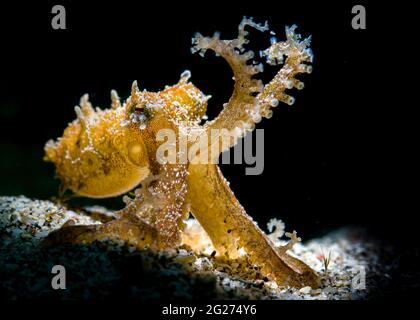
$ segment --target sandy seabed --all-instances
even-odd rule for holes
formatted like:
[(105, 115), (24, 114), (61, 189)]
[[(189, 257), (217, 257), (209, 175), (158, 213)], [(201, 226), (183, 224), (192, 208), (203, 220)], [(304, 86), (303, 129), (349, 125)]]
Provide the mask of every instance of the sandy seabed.
[[(68, 244), (46, 247), (42, 245), (42, 239), (71, 219), (77, 224), (97, 224), (112, 218), (113, 212), (97, 207), (87, 208), (76, 212), (50, 201), (36, 200), (20, 197), (0, 197), (0, 295), (9, 299), (31, 298), (94, 299), (118, 298), (153, 299), (249, 299), (326, 300), (366, 299), (383, 295), (387, 286), (391, 282), (395, 265), (386, 262), (391, 249), (367, 238), (361, 229), (343, 229), (294, 246), (290, 253), (308, 264), (322, 276), (322, 287), (318, 289), (307, 287), (299, 289), (281, 288), (260, 273), (259, 268), (250, 264), (245, 256), (237, 260), (228, 260), (213, 254), (210, 250), (198, 252), (186, 246), (174, 250), (157, 252), (151, 249), (139, 250), (120, 241), (107, 240), (90, 244)], [(54, 276), (51, 272), (53, 265), (63, 265), (66, 269), (66, 290), (52, 290), (51, 281)], [(191, 230), (200, 226), (192, 219), (186, 224)], [(323, 258), (331, 257), (326, 273)], [(278, 240), (279, 246), (287, 241)]]

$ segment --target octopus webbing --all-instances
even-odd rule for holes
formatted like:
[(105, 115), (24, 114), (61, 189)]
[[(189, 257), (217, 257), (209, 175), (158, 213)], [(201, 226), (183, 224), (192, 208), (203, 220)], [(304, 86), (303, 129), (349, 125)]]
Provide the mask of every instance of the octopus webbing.
[[(313, 56), (309, 46), (311, 38), (303, 39), (295, 31), (296, 26), (286, 27), (286, 40), (279, 42), (272, 37), (270, 48), (260, 52), (260, 56), (270, 65), (282, 65), (271, 81), (264, 85), (262, 81), (254, 77), (263, 71), (263, 64), (254, 61), (254, 52), (243, 47), (248, 43), (246, 27), (252, 27), (262, 32), (269, 31), (267, 23), (261, 25), (248, 18), (244, 18), (238, 28), (238, 38), (231, 40), (222, 40), (217, 32), (210, 38), (197, 33), (194, 37), (192, 51), (203, 56), (209, 49), (227, 61), (233, 72), (235, 83), (232, 95), (217, 117), (203, 123), (209, 98), (190, 82), (190, 71), (184, 71), (178, 83), (158, 92), (139, 91), (137, 81), (133, 83), (130, 96), (122, 103), (115, 90), (111, 91), (111, 107), (104, 110), (92, 107), (87, 95), (83, 96), (75, 110), (77, 117), (64, 131), (63, 136), (56, 141), (49, 140), (45, 147), (45, 160), (54, 163), (63, 189), (72, 191), (75, 195), (94, 198), (114, 197), (136, 189), (130, 196), (124, 196), (125, 207), (117, 213), (117, 219), (99, 225), (75, 226), (70, 223), (51, 233), (46, 241), (50, 243), (87, 243), (108, 238), (122, 240), (141, 249), (148, 246), (161, 250), (180, 247), (186, 220), (191, 213), (204, 229), (218, 253), (232, 259), (240, 255), (239, 249), (243, 249), (252, 263), (259, 266), (264, 274), (281, 286), (306, 287), (319, 287), (319, 277), (310, 267), (286, 252), (299, 240), (295, 232), (287, 234), (291, 239), (287, 245), (278, 247), (274, 244), (245, 211), (234, 195), (217, 164), (217, 160), (222, 152), (234, 146), (240, 138), (253, 130), (263, 117), (271, 118), (273, 110), (281, 102), (291, 105), (295, 99), (285, 92), (292, 88), (302, 89), (304, 84), (295, 77), (299, 74), (310, 73)], [(163, 156), (160, 148), (165, 141), (161, 130), (173, 132), (177, 141), (184, 141), (185, 148), (175, 148), (175, 153)], [(212, 134), (213, 139), (204, 139)], [(196, 147), (199, 140), (200, 149)]]

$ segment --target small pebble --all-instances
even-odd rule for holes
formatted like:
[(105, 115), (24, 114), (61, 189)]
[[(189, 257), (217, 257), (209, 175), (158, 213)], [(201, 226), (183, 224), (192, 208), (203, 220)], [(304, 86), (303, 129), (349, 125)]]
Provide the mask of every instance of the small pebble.
[(301, 293), (305, 294), (309, 294), (311, 291), (311, 287), (309, 286), (307, 286), (302, 288), (298, 291)]

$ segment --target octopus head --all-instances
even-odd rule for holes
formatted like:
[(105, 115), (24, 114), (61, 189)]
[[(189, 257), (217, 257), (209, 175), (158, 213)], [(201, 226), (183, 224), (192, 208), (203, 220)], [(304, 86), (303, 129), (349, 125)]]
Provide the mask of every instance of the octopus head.
[(61, 179), (63, 191), (69, 189), (78, 195), (94, 198), (102, 198), (120, 195), (132, 189), (149, 175), (149, 163), (148, 154), (142, 136), (142, 130), (129, 126), (121, 125), (124, 115), (108, 110), (96, 110), (76, 107), (77, 118), (64, 130), (63, 136), (56, 141), (51, 140), (46, 144), (44, 160), (55, 163), (57, 176)]

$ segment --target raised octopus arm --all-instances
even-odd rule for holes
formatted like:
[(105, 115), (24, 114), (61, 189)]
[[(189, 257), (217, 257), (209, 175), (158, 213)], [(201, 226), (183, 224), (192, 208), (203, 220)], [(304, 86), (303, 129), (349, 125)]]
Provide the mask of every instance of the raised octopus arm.
[(252, 263), (261, 266), (263, 273), (275, 280), (278, 284), (299, 287), (308, 286), (319, 287), (319, 278), (313, 270), (301, 261), (287, 254), (286, 251), (292, 247), (295, 242), (299, 241), (294, 232), (291, 236), (291, 241), (286, 246), (277, 248), (259, 228), (249, 215), (248, 215), (235, 197), (217, 165), (191, 164), (189, 168), (189, 199), (193, 213), (211, 239), (213, 244), (220, 253), (233, 257), (237, 257), (239, 248), (244, 248)]
[[(261, 54), (266, 57), (269, 64), (284, 64), (277, 74), (265, 87), (261, 81), (253, 78), (256, 74), (263, 71), (263, 64), (250, 63), (254, 55), (253, 51), (244, 52), (243, 45), (248, 42), (245, 37), (248, 33), (243, 29), (248, 25), (262, 31), (268, 30), (267, 24), (263, 26), (255, 23), (250, 19), (244, 18), (240, 25), (238, 38), (233, 40), (220, 40), (218, 32), (212, 37), (204, 37), (200, 34), (196, 35), (192, 42), (196, 45), (192, 48), (193, 53), (198, 51), (202, 55), (209, 49), (221, 56), (228, 62), (233, 71), (235, 84), (231, 98), (224, 106), (223, 111), (213, 120), (208, 122), (204, 125), (205, 133), (209, 136), (211, 129), (227, 130), (232, 138), (228, 143), (224, 143), (220, 153), (235, 145), (238, 138), (243, 137), (248, 131), (252, 131), (257, 123), (261, 121), (262, 117), (270, 118), (272, 114), (271, 108), (277, 106), (281, 101), (291, 105), (295, 99), (284, 92), (288, 89), (296, 88), (301, 90), (304, 84), (294, 77), (300, 73), (310, 73), (312, 68), (308, 63), (312, 62), (313, 56), (309, 46), (310, 38), (300, 41), (300, 35), (295, 33), (296, 26), (286, 27), (286, 42), (276, 42), (274, 38), (270, 47)], [(282, 58), (287, 55), (286, 61)]]

